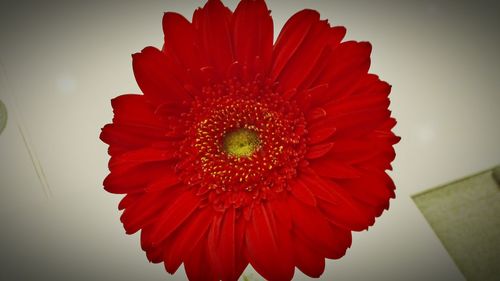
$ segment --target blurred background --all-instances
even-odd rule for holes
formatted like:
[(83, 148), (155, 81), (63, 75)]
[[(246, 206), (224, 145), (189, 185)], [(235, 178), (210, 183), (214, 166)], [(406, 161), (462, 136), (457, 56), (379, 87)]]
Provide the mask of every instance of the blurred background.
[[(107, 174), (107, 146), (98, 139), (100, 128), (113, 118), (109, 99), (124, 93), (140, 93), (132, 72), (131, 55), (149, 45), (161, 47), (163, 39), (161, 22), (164, 11), (176, 11), (190, 19), (194, 9), (205, 3), (198, 1), (4, 1), (0, 1), (0, 98), (7, 111), (6, 125), (0, 137), (0, 280), (186, 280), (182, 268), (173, 276), (167, 274), (162, 265), (150, 264), (140, 248), (139, 235), (125, 236), (116, 207), (121, 197), (103, 191), (102, 181)], [(391, 109), (398, 122), (395, 132), (403, 139), (396, 147), (397, 155), (391, 174), (397, 185), (396, 199), (391, 201), (391, 206), (368, 232), (354, 233), (352, 246), (343, 259), (328, 262), (322, 280), (466, 280), (435, 231), (421, 211), (442, 201), (417, 196), (430, 189), (484, 171), (491, 177), (490, 169), (500, 163), (500, 4), (496, 1), (276, 1), (268, 0), (275, 26), (275, 37), (287, 19), (297, 11), (306, 8), (316, 9), (333, 25), (343, 25), (348, 29), (346, 39), (371, 42), (373, 46), (371, 71), (392, 84)], [(248, 267), (246, 274), (250, 280), (263, 280)], [(492, 215), (492, 229), (500, 229), (497, 212)], [(308, 280), (297, 269), (294, 280)], [(498, 196), (499, 189), (489, 183), (494, 196)], [(224, 1), (233, 10), (238, 1)], [(438, 193), (437, 198), (451, 198), (445, 193)], [(4, 111), (0, 116), (0, 125), (6, 116)], [(460, 225), (460, 213), (455, 221)]]

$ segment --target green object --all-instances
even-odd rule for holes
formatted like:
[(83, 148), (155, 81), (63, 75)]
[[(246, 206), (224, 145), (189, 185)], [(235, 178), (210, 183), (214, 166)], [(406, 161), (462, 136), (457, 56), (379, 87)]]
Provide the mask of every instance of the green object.
[(413, 196), (414, 201), (443, 244), (446, 249), (466, 278), (468, 280), (495, 281), (500, 279), (500, 188), (498, 180), (500, 166), (424, 192)]
[(6, 107), (2, 101), (0, 99), (0, 132), (1, 134), (6, 125), (7, 121), (7, 111)]
[(259, 148), (260, 142), (258, 135), (255, 131), (245, 128), (241, 128), (228, 133), (224, 136), (223, 143), (223, 148), (228, 154), (239, 158), (242, 157), (248, 157), (252, 156), (255, 151)]

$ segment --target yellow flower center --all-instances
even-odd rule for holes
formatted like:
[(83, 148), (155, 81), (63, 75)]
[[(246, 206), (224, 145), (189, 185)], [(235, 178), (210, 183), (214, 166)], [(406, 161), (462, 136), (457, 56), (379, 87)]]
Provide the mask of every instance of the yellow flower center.
[(255, 151), (259, 148), (260, 144), (260, 140), (256, 132), (252, 130), (245, 128), (241, 128), (232, 131), (224, 135), (223, 140), (223, 148), (225, 152), (232, 156), (240, 158), (241, 157), (248, 157), (252, 156)]

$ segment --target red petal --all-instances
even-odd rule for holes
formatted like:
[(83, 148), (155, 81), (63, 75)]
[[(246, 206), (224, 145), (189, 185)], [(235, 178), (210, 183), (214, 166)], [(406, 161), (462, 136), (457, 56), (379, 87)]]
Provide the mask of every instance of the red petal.
[(334, 100), (326, 104), (322, 105), (322, 107), (325, 111), (326, 117), (331, 120), (353, 114), (361, 115), (370, 110), (380, 110), (387, 109), (390, 102), (388, 97), (391, 87), (387, 83), (380, 81), (376, 75), (367, 75), (357, 83), (357, 84), (349, 94), (349, 98), (345, 98), (338, 100)]
[(271, 72), (271, 79), (276, 80), (286, 65), (302, 43), (304, 41), (313, 25), (319, 21), (319, 12), (312, 10), (302, 10), (293, 15), (285, 24), (278, 37), (273, 52), (273, 64)]
[[(165, 140), (165, 134), (163, 130), (140, 126), (134, 126), (112, 123), (114, 124), (108, 124), (103, 127), (99, 138), (104, 142), (110, 145), (110, 154), (114, 155), (122, 153), (125, 151), (139, 148), (147, 146), (156, 141)], [(118, 150), (114, 154), (112, 149)]]
[(332, 204), (328, 202), (318, 202), (319, 207), (323, 213), (332, 223), (357, 231), (365, 230), (369, 226), (373, 225), (374, 219), (370, 214), (365, 212), (361, 206), (360, 208), (360, 202), (354, 199), (347, 191), (330, 181), (323, 181), (323, 185), (327, 186), (330, 192), (337, 198), (338, 202), (337, 204)]
[(310, 167), (319, 175), (324, 177), (341, 179), (344, 178), (357, 178), (361, 176), (361, 174), (359, 171), (348, 164), (337, 161), (331, 157), (325, 157), (311, 162)]
[(290, 199), (289, 204), (293, 220), (294, 230), (305, 238), (308, 242), (312, 244), (316, 250), (321, 252), (323, 255), (327, 255), (330, 251), (330, 249), (335, 249), (336, 245), (334, 234), (331, 229), (328, 221), (316, 207), (306, 205), (299, 202), (295, 199)]
[(213, 266), (210, 261), (209, 252), (207, 245), (207, 240), (202, 239), (196, 246), (192, 254), (188, 257), (184, 263), (186, 273), (188, 280), (193, 281), (219, 281), (220, 279), (217, 275)]
[(164, 260), (166, 271), (172, 274), (175, 273), (182, 262), (187, 260), (192, 254), (195, 247), (200, 241), (206, 239), (207, 231), (211, 223), (213, 214), (209, 208), (204, 208), (192, 215), (190, 223), (184, 225), (179, 231), (173, 244), (171, 249), (165, 253)]
[(328, 92), (329, 86), (328, 84), (322, 84), (315, 87), (311, 88), (310, 89), (298, 92), (295, 98), (297, 102), (297, 104), (304, 112), (308, 112), (308, 110), (311, 106), (318, 105), (318, 101), (322, 99), (326, 94)]
[(330, 83), (330, 89), (327, 96), (322, 97), (320, 101), (324, 102), (329, 100), (338, 99), (345, 97), (361, 78), (366, 75), (370, 66), (370, 61), (371, 45), (367, 42), (360, 42), (348, 41), (340, 44), (334, 51), (329, 61), (328, 65), (322, 73), (314, 83), (316, 85), (326, 83)]
[(369, 109), (362, 111), (353, 112), (339, 116), (331, 116), (319, 119), (314, 121), (309, 124), (309, 128), (323, 128), (332, 127), (337, 128), (333, 138), (336, 142), (337, 140), (354, 139), (368, 135), (381, 126), (390, 118), (391, 112), (385, 108), (376, 108), (374, 109)]
[[(390, 131), (397, 123), (395, 119), (393, 118), (389, 118), (380, 128), (380, 130), (385, 130)], [(401, 139), (400, 137), (396, 137), (397, 141), (395, 142), (393, 142), (393, 144), (397, 143)]]
[(336, 48), (344, 37), (346, 33), (346, 29), (341, 26), (336, 26), (329, 29), (329, 43), (323, 50), (315, 65), (310, 71), (308, 75), (304, 80), (300, 87), (303, 89), (308, 89), (308, 88), (317, 86), (319, 84), (314, 84), (315, 81), (317, 81), (318, 77), (324, 72), (327, 67), (332, 67), (330, 66), (332, 55)]
[(155, 162), (168, 160), (173, 158), (174, 150), (161, 150), (147, 147), (133, 150), (111, 157), (109, 164), (109, 168), (112, 172), (117, 171), (121, 171), (128, 170), (139, 165), (149, 162)]
[(153, 112), (154, 112), (154, 107), (147, 103), (146, 98), (142, 95), (125, 94), (117, 97), (111, 100), (112, 108), (113, 106), (114, 115), (113, 122), (128, 125), (133, 125), (146, 127), (161, 128), (165, 126), (158, 119)]
[(106, 177), (103, 183), (105, 190), (111, 193), (126, 193), (143, 191), (148, 185), (156, 180), (161, 179), (164, 175), (165, 170), (171, 169), (170, 165), (162, 162), (151, 162), (149, 163), (142, 164), (130, 169), (118, 170), (111, 173)]
[(194, 28), (190, 22), (180, 14), (171, 12), (165, 13), (162, 21), (165, 38), (165, 47), (168, 53), (174, 57), (179, 64), (183, 65), (187, 69), (199, 69), (203, 64), (199, 49), (196, 45), (196, 33)]
[(274, 218), (274, 214), (263, 203), (254, 206), (251, 220), (247, 228), (246, 235), (246, 244), (250, 263), (257, 272), (267, 280), (272, 281), (291, 280), (294, 274), (293, 256), (291, 251), (293, 246), (292, 246), (289, 233), (281, 225), (277, 224)]
[(142, 195), (142, 193), (131, 193), (133, 194), (128, 194), (123, 197), (118, 206), (118, 210), (122, 210), (134, 204)]
[(337, 204), (339, 200), (335, 196), (324, 183), (318, 175), (311, 169), (307, 167), (302, 169), (296, 179), (299, 184), (302, 184), (309, 188), (315, 197), (323, 200), (333, 204)]
[(260, 57), (264, 68), (267, 74), (271, 58), (273, 45), (273, 21), (265, 2), (261, 0), (256, 1), (250, 0), (243, 0), (238, 5), (234, 13), (232, 27), (233, 25), (233, 34), (235, 58), (244, 65), (253, 66), (256, 56)]
[(217, 0), (209, 0), (202, 9), (197, 9), (193, 15), (193, 24), (196, 30), (202, 50), (210, 65), (215, 67), (217, 71), (220, 75), (225, 75), (234, 58), (230, 24), (232, 13), (228, 8), (223, 5), (221, 1)]
[(313, 250), (311, 245), (302, 239), (296, 236), (294, 236), (293, 248), (294, 252), (294, 259), (297, 266), (302, 272), (310, 277), (315, 278), (319, 278), (324, 271), (325, 265), (325, 260), (323, 256), (318, 252)]
[(303, 181), (296, 181), (292, 184), (291, 188), (291, 192), (295, 198), (296, 198), (307, 205), (316, 206), (316, 199), (314, 195), (309, 188), (305, 185)]
[(395, 186), (391, 178), (384, 172), (378, 172), (364, 173), (362, 177), (355, 179), (351, 179), (343, 181), (339, 184), (341, 186), (354, 197), (360, 201), (375, 207), (379, 207), (384, 208), (388, 207), (389, 199), (395, 197), (394, 190)]
[(312, 25), (303, 41), (289, 60), (277, 79), (280, 83), (280, 87), (284, 90), (294, 88), (298, 88), (300, 84), (304, 81), (309, 74), (314, 68), (322, 54), (324, 48), (328, 46), (330, 30), (329, 24), (325, 21), (319, 21), (319, 17), (316, 22)]
[(163, 261), (163, 256), (166, 251), (170, 248), (172, 244), (172, 240), (168, 240), (159, 245), (146, 250), (146, 255), (149, 261), (153, 263), (159, 263)]
[[(371, 158), (366, 161), (362, 163), (360, 163), (360, 166), (368, 167), (370, 164), (370, 162), (375, 163), (374, 167), (379, 167), (380, 169), (378, 170), (384, 171), (388, 169), (392, 170), (391, 163), (395, 158), (396, 154), (394, 149), (391, 143), (387, 142), (388, 143), (380, 143), (379, 146), (379, 153), (378, 157)], [(399, 139), (394, 140), (397, 142)], [(399, 137), (394, 137), (397, 138)]]
[(151, 236), (152, 232), (151, 229), (151, 225), (146, 225), (141, 232), (140, 241), (141, 239), (141, 245), (142, 249), (146, 252), (146, 255), (149, 261), (154, 263), (158, 263), (162, 262), (164, 253), (170, 249), (173, 243), (173, 239), (167, 239), (160, 244), (156, 245), (152, 245), (151, 240)]
[(271, 202), (269, 202), (271, 210), (272, 209), (273, 210), (277, 220), (279, 224), (281, 224), (286, 230), (290, 230), (292, 227), (292, 220), (288, 204), (286, 197), (285, 199), (276, 199)]
[(145, 225), (140, 234), (140, 240), (141, 248), (145, 251), (154, 248), (151, 242), (152, 227), (154, 227), (154, 225), (148, 224), (150, 225)]
[(335, 249), (331, 249), (331, 250), (327, 258), (334, 259), (338, 259), (344, 256), (346, 252), (347, 249), (351, 246), (352, 242), (352, 238), (351, 231), (348, 229), (338, 226), (334, 224), (330, 224), (330, 229), (333, 231), (336, 242), (336, 246)]
[[(180, 118), (181, 114), (189, 110), (189, 106), (187, 105), (175, 104), (169, 103), (165, 103), (157, 106), (155, 110), (155, 114), (159, 120), (163, 121), (167, 120), (168, 121), (170, 120), (169, 117)], [(162, 123), (168, 123), (166, 124), (170, 125), (172, 124), (167, 124), (170, 122), (164, 122)]]
[(333, 126), (323, 126), (325, 125), (320, 123), (319, 125), (318, 125), (317, 123), (312, 125), (308, 128), (309, 133), (309, 137), (308, 144), (311, 144), (310, 145), (319, 143), (327, 139), (332, 136), (336, 131), (338, 129)]
[(335, 137), (339, 139), (348, 138), (353, 139), (368, 134), (383, 124), (386, 120), (390, 118), (391, 111), (385, 109), (374, 109), (348, 114), (335, 118), (329, 120), (325, 118), (324, 124), (333, 123), (337, 130)]
[(145, 191), (147, 192), (151, 192), (171, 187), (176, 185), (181, 182), (179, 178), (172, 169), (168, 169), (170, 170), (165, 170), (164, 175), (160, 178), (154, 181), (146, 187)]
[(171, 189), (158, 192), (141, 194), (134, 204), (126, 208), (120, 219), (125, 229), (127, 234), (133, 234), (150, 222), (156, 219), (159, 213), (167, 206), (168, 206), (179, 193), (180, 189), (178, 188)]
[(147, 47), (140, 53), (133, 54), (133, 64), (134, 74), (138, 84), (147, 99), (158, 105), (165, 103), (180, 103), (191, 98), (186, 91), (181, 83), (175, 77), (175, 72), (169, 64), (167, 57), (164, 53), (153, 47)]
[(377, 143), (367, 139), (353, 140), (347, 139), (345, 140), (338, 140), (333, 148), (332, 147), (331, 155), (335, 155), (335, 159), (337, 159), (342, 162), (353, 163), (357, 163), (365, 161), (374, 157), (381, 152)]
[(322, 157), (330, 151), (334, 145), (333, 143), (329, 142), (330, 143), (319, 144), (311, 146), (309, 148), (307, 152), (305, 157), (309, 159), (313, 159)]
[(324, 108), (320, 107), (317, 107), (307, 112), (306, 113), (306, 117), (307, 121), (312, 121), (326, 116), (327, 113)]
[(192, 192), (190, 191), (185, 191), (169, 206), (159, 216), (155, 226), (154, 232), (152, 235), (152, 243), (157, 244), (166, 238), (175, 231), (178, 227), (182, 225), (199, 206), (201, 199)]
[(215, 218), (208, 236), (208, 247), (211, 258), (218, 274), (223, 281), (237, 280), (246, 266), (247, 263), (242, 253), (242, 241), (243, 236), (241, 232), (238, 228), (238, 223), (235, 208), (226, 210), (224, 217)]

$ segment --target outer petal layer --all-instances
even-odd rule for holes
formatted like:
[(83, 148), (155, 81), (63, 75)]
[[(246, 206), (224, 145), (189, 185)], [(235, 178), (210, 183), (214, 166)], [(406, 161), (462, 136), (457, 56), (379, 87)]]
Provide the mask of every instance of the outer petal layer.
[[(232, 21), (232, 29), (235, 57), (236, 60), (246, 66), (251, 71), (256, 72), (260, 71), (267, 73), (271, 59), (273, 46), (273, 21), (270, 15), (270, 12), (263, 0), (242, 0), (239, 4), (234, 13)], [(261, 65), (256, 65), (258, 63)]]
[(157, 49), (152, 47), (147, 47), (139, 53), (133, 55), (133, 67), (135, 76), (138, 84), (147, 99), (156, 104), (173, 103), (178, 103), (182, 104), (183, 101), (190, 98), (183, 86), (176, 78), (173, 66), (166, 55)]
[(257, 205), (254, 209), (252, 215), (252, 219), (246, 231), (246, 244), (250, 262), (254, 269), (265, 278), (270, 281), (291, 280), (294, 274), (294, 268), (292, 250), (293, 247), (290, 235), (283, 226), (276, 221), (273, 211), (269, 210), (267, 205)]
[(232, 12), (218, 0), (212, 0), (207, 2), (202, 9), (197, 9), (193, 15), (193, 25), (195, 28), (199, 45), (202, 50), (203, 56), (206, 57), (210, 66), (214, 67), (219, 75), (224, 76), (234, 59), (234, 52), (231, 33), (231, 22)]

